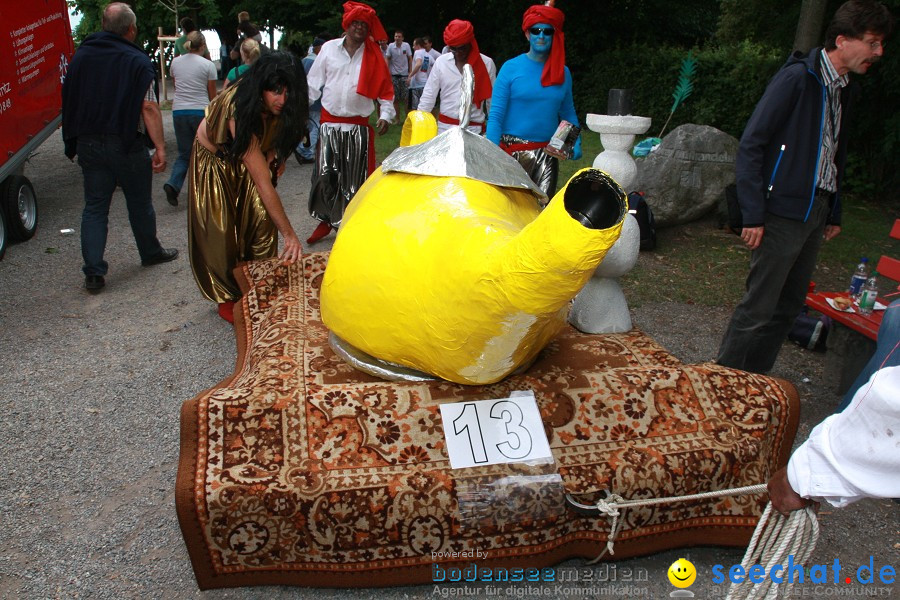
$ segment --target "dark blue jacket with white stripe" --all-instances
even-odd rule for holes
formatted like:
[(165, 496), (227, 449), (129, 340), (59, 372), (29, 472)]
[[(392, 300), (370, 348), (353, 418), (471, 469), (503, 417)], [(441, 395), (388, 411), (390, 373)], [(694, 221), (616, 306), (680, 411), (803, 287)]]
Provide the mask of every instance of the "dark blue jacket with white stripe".
[[(741, 139), (736, 162), (736, 182), (739, 202), (745, 227), (762, 226), (767, 213), (805, 222), (809, 216), (816, 188), (817, 167), (823, 144), (827, 95), (821, 72), (821, 48), (816, 48), (806, 55), (796, 51), (772, 79), (747, 124)], [(842, 118), (835, 160), (837, 174), (837, 193), (833, 196), (827, 223), (837, 225), (841, 222), (840, 190), (846, 161), (849, 85), (841, 89)]]

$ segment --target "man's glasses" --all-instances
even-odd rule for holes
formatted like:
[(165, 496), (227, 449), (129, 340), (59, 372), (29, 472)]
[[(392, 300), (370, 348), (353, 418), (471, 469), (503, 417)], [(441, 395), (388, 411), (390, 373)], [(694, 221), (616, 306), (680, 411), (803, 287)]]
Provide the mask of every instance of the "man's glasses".
[(861, 42), (868, 45), (872, 51), (877, 51), (881, 48), (883, 50), (885, 46), (885, 42), (883, 40), (873, 39), (869, 36), (865, 36), (860, 38), (847, 38), (849, 39)]
[(533, 27), (528, 30), (533, 35), (540, 35), (542, 34), (546, 36), (551, 37), (554, 35), (555, 31), (552, 27)]

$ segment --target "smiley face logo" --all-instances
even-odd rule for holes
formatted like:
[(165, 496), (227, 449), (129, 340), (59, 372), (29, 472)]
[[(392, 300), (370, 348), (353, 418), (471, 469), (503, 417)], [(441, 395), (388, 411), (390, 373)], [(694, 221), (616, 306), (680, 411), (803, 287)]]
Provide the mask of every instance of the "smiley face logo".
[(667, 573), (670, 583), (677, 588), (686, 588), (692, 585), (696, 578), (697, 573), (693, 564), (684, 558), (680, 558), (669, 567)]

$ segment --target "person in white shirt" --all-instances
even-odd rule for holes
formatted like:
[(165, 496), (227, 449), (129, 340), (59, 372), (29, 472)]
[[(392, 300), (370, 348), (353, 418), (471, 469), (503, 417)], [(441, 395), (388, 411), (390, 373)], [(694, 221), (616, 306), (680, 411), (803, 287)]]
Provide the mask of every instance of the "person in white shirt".
[(380, 135), (385, 133), (396, 114), (393, 106), (394, 94), (391, 77), (376, 40), (387, 36), (373, 8), (359, 2), (345, 2), (342, 24), (346, 34), (341, 38), (324, 43), (307, 77), (310, 104), (321, 98), (321, 124), (313, 183), (310, 191), (309, 208), (311, 216), (321, 222), (306, 243), (312, 244), (320, 240), (340, 224), (347, 205), (375, 167), (374, 131), (367, 121), (376, 104), (379, 108), (379, 118), (375, 127)]
[(470, 112), (469, 130), (480, 134), (484, 132), (484, 124), (497, 71), (492, 59), (480, 53), (471, 22), (453, 19), (444, 31), (444, 40), (450, 47), (450, 52), (442, 55), (437, 59), (425, 85), (417, 110), (430, 112), (434, 107), (437, 96), (440, 95), (440, 113), (438, 117), (438, 131), (442, 132), (459, 123), (460, 105), (460, 87), (463, 65), (468, 64), (473, 68), (475, 83), (472, 106)]
[(424, 47), (424, 43), (422, 38), (415, 38), (413, 44), (414, 52), (413, 63), (413, 67), (407, 79), (409, 90), (409, 110), (417, 110), (419, 102), (429, 75), (432, 64), (434, 60)]
[(178, 155), (169, 178), (163, 187), (168, 203), (173, 206), (178, 206), (178, 198), (183, 185), (188, 168), (193, 143), (199, 126), (204, 117), (204, 111), (210, 100), (214, 99), (217, 93), (216, 84), (218, 74), (214, 64), (203, 56), (206, 51), (205, 37), (198, 31), (192, 31), (187, 34), (184, 46), (187, 53), (177, 57), (173, 60), (170, 68), (175, 88), (172, 110), (172, 115), (178, 151)]
[(408, 101), (408, 91), (407, 80), (412, 67), (412, 51), (408, 43), (404, 41), (404, 33), (400, 30), (396, 30), (394, 34), (394, 42), (388, 46), (385, 54), (389, 67), (393, 84), (394, 94), (394, 104), (395, 112), (400, 113), (400, 107), (402, 102)]
[(850, 405), (841, 412), (830, 416), (812, 430), (808, 439), (793, 452), (787, 467), (776, 472), (768, 483), (769, 496), (774, 508), (785, 515), (821, 499), (836, 507), (842, 507), (863, 498), (900, 498), (900, 453), (896, 450), (900, 435), (900, 366), (882, 368), (874, 373), (869, 381), (858, 389)]

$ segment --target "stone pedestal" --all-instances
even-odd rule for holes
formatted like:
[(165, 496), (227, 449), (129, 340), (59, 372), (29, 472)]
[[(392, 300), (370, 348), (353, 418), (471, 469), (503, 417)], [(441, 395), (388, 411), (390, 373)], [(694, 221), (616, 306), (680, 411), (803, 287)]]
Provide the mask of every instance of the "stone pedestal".
[(604, 171), (614, 178), (627, 193), (635, 179), (637, 171), (636, 164), (630, 153), (636, 135), (643, 134), (650, 128), (651, 118), (629, 115), (619, 116), (592, 114), (588, 114), (586, 120), (587, 127), (592, 131), (599, 133), (604, 150), (594, 159), (593, 167)]
[[(629, 271), (637, 262), (640, 244), (640, 229), (633, 215), (626, 215), (620, 238), (612, 247), (591, 278), (574, 300), (568, 322), (581, 331), (587, 333), (620, 333), (631, 330), (632, 323), (624, 294), (617, 279)], [(651, 124), (650, 117), (622, 116), (588, 114), (586, 123), (590, 130), (600, 133), (604, 150), (594, 160), (593, 167), (608, 173), (627, 192), (635, 180), (637, 168), (630, 151), (636, 135), (646, 132)]]
[(621, 333), (632, 330), (632, 323), (626, 299), (617, 278), (632, 270), (638, 259), (640, 240), (640, 228), (634, 216), (629, 214), (625, 219), (620, 237), (608, 252), (588, 282), (575, 298), (567, 320), (580, 331), (587, 333)]

